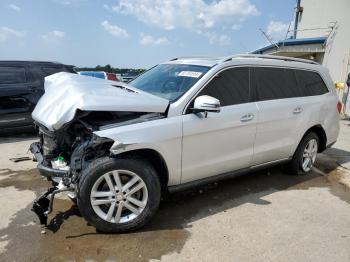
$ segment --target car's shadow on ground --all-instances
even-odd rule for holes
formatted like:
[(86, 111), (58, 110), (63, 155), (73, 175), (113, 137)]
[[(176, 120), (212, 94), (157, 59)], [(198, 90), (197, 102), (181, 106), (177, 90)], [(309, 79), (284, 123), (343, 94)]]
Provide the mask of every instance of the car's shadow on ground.
[(250, 203), (258, 205), (267, 205), (272, 204), (263, 198), (275, 192), (282, 191), (318, 177), (315, 173), (305, 176), (291, 176), (283, 173), (281, 167), (276, 167), (269, 169), (244, 175), (240, 177), (212, 184), (198, 189), (181, 192), (171, 195), (160, 204), (160, 209), (155, 218), (142, 230), (154, 230), (174, 228), (186, 228), (190, 226), (191, 222), (231, 209), (244, 204)]
[(68, 219), (73, 216), (77, 216), (81, 217), (78, 207), (74, 204), (72, 204), (72, 206), (67, 210), (63, 212), (58, 212), (49, 222), (46, 227), (46, 228), (54, 233), (56, 233), (60, 228), (63, 223)]
[[(191, 227), (191, 223), (195, 221), (236, 207), (244, 204), (251, 203), (258, 205), (268, 205), (272, 203), (264, 199), (264, 197), (276, 192), (287, 190), (291, 188), (301, 190), (311, 187), (322, 187), (326, 185), (317, 183), (318, 181), (308, 182), (315, 179), (328, 180), (324, 177), (322, 177), (317, 172), (313, 172), (307, 175), (295, 176), (284, 174), (280, 166), (248, 174), (235, 178), (211, 184), (194, 189), (176, 193), (167, 196), (161, 202), (159, 210), (153, 219), (144, 227), (136, 232), (145, 232), (162, 230), (183, 229)], [(77, 206), (73, 206), (66, 211), (60, 212), (54, 216), (49, 223), (48, 228), (54, 232), (60, 230), (61, 225), (65, 222), (69, 223), (68, 219), (72, 216), (80, 216)], [(67, 236), (67, 238), (77, 238), (93, 234), (99, 234), (99, 232), (91, 232)]]
[(349, 166), (350, 160), (350, 152), (342, 149), (334, 148), (329, 148), (324, 151), (324, 153), (318, 155), (318, 161), (320, 170), (321, 169), (326, 173), (330, 172), (336, 168), (336, 167), (341, 166), (348, 168), (350, 165)]

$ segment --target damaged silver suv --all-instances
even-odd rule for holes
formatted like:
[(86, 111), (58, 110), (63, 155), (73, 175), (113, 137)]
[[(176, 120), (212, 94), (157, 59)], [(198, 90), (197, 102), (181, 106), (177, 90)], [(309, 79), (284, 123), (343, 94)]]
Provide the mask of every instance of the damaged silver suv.
[(139, 228), (149, 221), (157, 211), (162, 194), (230, 177), (276, 164), (286, 163), (288, 172), (296, 174), (308, 173), (314, 164), (317, 154), (336, 142), (339, 130), (338, 99), (327, 69), (313, 62), (305, 60), (271, 56), (240, 55), (223, 58), (180, 58), (155, 66), (128, 84), (92, 78), (66, 73), (58, 73), (45, 79), (45, 93), (37, 105), (32, 115), (39, 129), (40, 141), (31, 145), (31, 150), (38, 162), (38, 168), (41, 175), (52, 181), (53, 185), (33, 203), (33, 208), (44, 225), (47, 221), (47, 215), (51, 212), (55, 194), (69, 190), (69, 196), (75, 200), (81, 213), (87, 221), (102, 232), (123, 232)]

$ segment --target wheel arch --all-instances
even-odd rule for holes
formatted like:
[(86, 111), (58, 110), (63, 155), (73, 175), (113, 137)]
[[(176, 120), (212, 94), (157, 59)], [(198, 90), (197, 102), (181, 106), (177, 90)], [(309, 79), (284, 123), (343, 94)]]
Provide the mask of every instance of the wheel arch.
[(318, 153), (322, 152), (326, 149), (327, 145), (327, 137), (326, 133), (324, 129), (321, 125), (315, 125), (311, 127), (304, 133), (304, 134), (301, 140), (299, 141), (303, 141), (302, 140), (305, 136), (311, 132), (312, 132), (316, 133), (319, 139), (319, 144)]
[(161, 154), (157, 151), (153, 149), (148, 148), (144, 148), (142, 149), (136, 149), (124, 152), (114, 155), (113, 156), (113, 157), (120, 158), (126, 157), (135, 158), (140, 158), (147, 161), (147, 162), (151, 164), (156, 171), (161, 185), (162, 191), (164, 194), (167, 190), (169, 178), (169, 172), (168, 167), (165, 160)]

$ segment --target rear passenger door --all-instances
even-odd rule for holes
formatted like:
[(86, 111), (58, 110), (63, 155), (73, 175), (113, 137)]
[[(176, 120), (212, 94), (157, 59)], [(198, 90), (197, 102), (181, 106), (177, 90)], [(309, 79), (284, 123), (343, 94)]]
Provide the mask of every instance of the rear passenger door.
[(29, 78), (25, 67), (21, 66), (0, 66), (0, 129), (19, 127), (29, 125), (32, 123), (31, 112), (33, 109), (36, 102), (35, 95), (35, 89), (28, 80)]
[(189, 112), (183, 116), (183, 141), (182, 164), (182, 177), (181, 182), (183, 183), (247, 167), (251, 164), (253, 153), (254, 140), (256, 131), (257, 111), (256, 103), (252, 102), (249, 81), (249, 68), (244, 67), (240, 68), (231, 68), (221, 72), (208, 83), (196, 97), (204, 95), (208, 95), (220, 100), (222, 110), (218, 113), (208, 113), (207, 119), (203, 115)]
[(256, 139), (255, 139), (253, 163), (255, 165), (290, 157), (293, 153), (293, 149), (300, 132), (305, 131), (305, 121), (301, 121), (304, 116), (304, 107), (307, 100), (303, 98), (303, 94), (297, 82), (294, 70), (283, 68), (261, 67), (257, 67), (253, 69), (252, 81), (256, 94), (257, 105), (259, 110), (258, 117)]

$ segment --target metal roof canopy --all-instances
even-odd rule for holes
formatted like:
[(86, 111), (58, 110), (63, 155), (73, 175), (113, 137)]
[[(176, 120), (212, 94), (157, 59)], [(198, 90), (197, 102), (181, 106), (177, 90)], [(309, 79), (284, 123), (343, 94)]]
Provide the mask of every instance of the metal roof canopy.
[[(271, 51), (276, 52), (282, 51), (281, 49), (287, 49), (282, 52), (324, 52), (324, 46), (326, 42), (327, 38), (328, 37), (318, 37), (316, 38), (311, 38), (291, 39), (281, 40), (276, 43), (256, 50), (251, 52), (253, 54), (262, 54), (265, 52)], [(307, 50), (300, 50), (301, 47), (303, 47)]]

